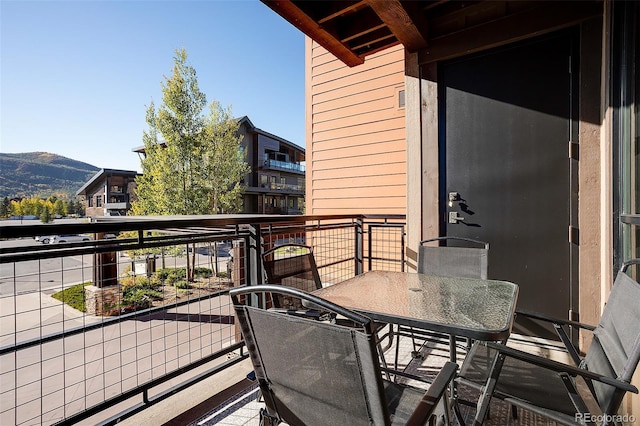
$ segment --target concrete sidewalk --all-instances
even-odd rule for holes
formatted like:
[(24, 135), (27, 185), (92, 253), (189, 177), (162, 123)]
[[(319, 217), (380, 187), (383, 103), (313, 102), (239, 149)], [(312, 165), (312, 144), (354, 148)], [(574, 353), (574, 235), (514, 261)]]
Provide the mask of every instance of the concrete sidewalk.
[[(28, 340), (102, 321), (101, 317), (87, 315), (52, 297), (53, 291), (39, 292), (7, 296), (0, 298), (0, 310), (2, 321), (0, 321), (0, 346), (13, 345), (22, 341)], [(15, 321), (7, 320), (15, 317)]]
[[(235, 330), (230, 319), (232, 314), (228, 296), (220, 296), (160, 312), (116, 321), (102, 327), (8, 353), (0, 357), (0, 424), (51, 424), (122, 393), (181, 368), (211, 354), (221, 352), (235, 342)], [(7, 348), (25, 341), (115, 318), (88, 316), (45, 294), (35, 293), (0, 299), (1, 322), (0, 346)], [(161, 392), (178, 384), (188, 376), (202, 372), (195, 370), (161, 384), (152, 392)], [(101, 419), (89, 421), (85, 424), (94, 424), (123, 410), (124, 405), (100, 414)], [(235, 381), (241, 380), (247, 372), (238, 372)], [(142, 401), (141, 395), (137, 400), (128, 402), (129, 407)]]

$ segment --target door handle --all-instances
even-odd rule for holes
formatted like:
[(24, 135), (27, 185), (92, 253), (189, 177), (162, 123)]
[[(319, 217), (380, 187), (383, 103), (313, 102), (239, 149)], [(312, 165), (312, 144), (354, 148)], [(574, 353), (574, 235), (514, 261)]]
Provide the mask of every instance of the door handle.
[(460, 222), (464, 221), (464, 217), (459, 216), (457, 211), (450, 211), (449, 214), (449, 218), (448, 222), (451, 224), (456, 224)]

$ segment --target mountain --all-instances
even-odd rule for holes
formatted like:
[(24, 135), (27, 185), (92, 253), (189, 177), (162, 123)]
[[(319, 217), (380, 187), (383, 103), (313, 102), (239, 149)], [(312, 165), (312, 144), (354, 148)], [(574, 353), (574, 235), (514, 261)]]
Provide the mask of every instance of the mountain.
[(10, 198), (19, 197), (48, 197), (52, 195), (74, 197), (76, 191), (101, 169), (95, 166), (54, 154), (41, 152), (11, 154), (7, 153), (0, 153), (0, 200), (6, 196)]

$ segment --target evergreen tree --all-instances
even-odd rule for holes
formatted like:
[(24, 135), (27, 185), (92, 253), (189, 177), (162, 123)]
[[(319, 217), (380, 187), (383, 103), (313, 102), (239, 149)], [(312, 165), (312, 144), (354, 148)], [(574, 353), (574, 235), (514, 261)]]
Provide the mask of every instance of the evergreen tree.
[(45, 205), (43, 205), (39, 216), (42, 223), (48, 223), (52, 221), (53, 220), (49, 207)]
[(63, 217), (67, 215), (67, 212), (66, 205), (63, 200), (57, 198), (53, 205), (53, 211), (54, 216), (61, 216)]
[(5, 218), (10, 216), (11, 210), (11, 204), (9, 198), (5, 196), (1, 204), (0, 205), (0, 217), (1, 217)]

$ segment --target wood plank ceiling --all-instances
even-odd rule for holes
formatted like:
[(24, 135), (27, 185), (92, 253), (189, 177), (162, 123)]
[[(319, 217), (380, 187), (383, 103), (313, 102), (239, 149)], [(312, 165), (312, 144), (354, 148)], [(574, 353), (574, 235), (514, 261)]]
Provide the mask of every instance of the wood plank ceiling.
[(544, 1), (514, 0), (508, 1), (402, 0), (316, 1), (304, 0), (261, 0), (269, 7), (308, 36), (313, 39), (349, 66), (355, 66), (363, 63), (366, 56), (401, 43), (409, 53), (419, 52), (419, 62), (424, 63), (442, 60), (519, 40), (574, 25), (584, 20), (602, 14), (603, 4), (602, 0), (584, 1)]

